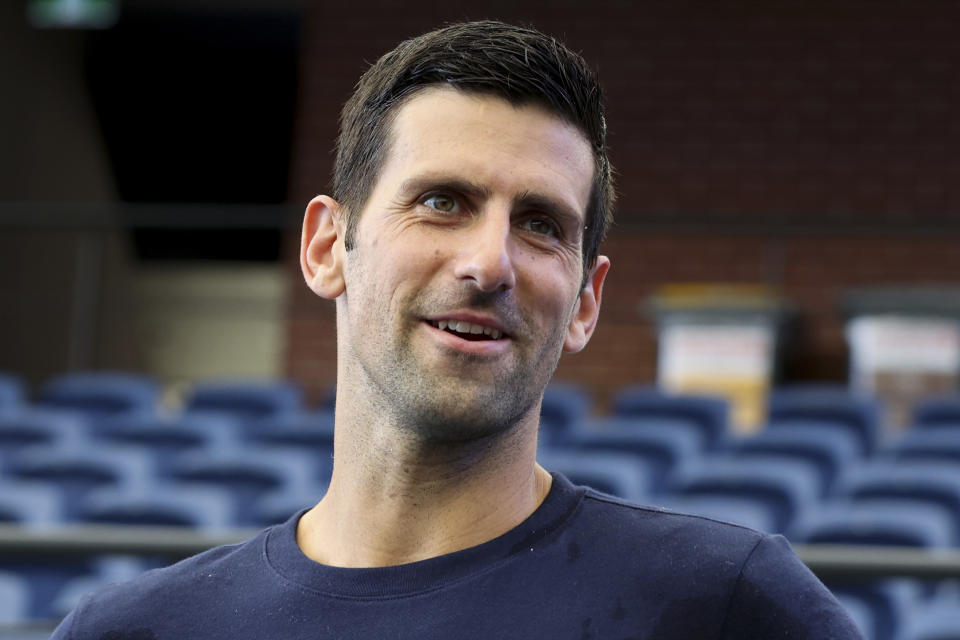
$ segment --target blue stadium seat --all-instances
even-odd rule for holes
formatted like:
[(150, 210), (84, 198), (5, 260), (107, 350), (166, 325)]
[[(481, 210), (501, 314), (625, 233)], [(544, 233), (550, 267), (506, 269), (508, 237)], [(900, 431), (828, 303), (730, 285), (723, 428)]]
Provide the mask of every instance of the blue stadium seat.
[(717, 448), (728, 433), (729, 404), (724, 398), (712, 396), (668, 393), (653, 387), (628, 387), (617, 392), (612, 399), (612, 414), (620, 417), (654, 419), (683, 419), (702, 430), (708, 450)]
[(638, 424), (635, 420), (623, 418), (594, 419), (581, 428), (570, 431), (563, 446), (574, 451), (597, 451), (620, 452), (638, 457), (654, 474), (654, 492), (660, 488), (668, 472), (681, 463), (699, 457), (703, 446), (702, 432), (681, 421), (642, 421)]
[(918, 428), (941, 427), (949, 427), (960, 428), (960, 394), (952, 394), (929, 397), (918, 402), (914, 408), (912, 416), (913, 426)]
[(775, 428), (785, 424), (806, 424), (815, 423), (849, 431), (857, 436), (862, 445), (862, 451), (868, 455), (874, 451), (878, 441), (882, 422), (882, 408), (879, 400), (871, 396), (828, 387), (788, 387), (775, 390), (769, 397), (768, 428)]
[(26, 388), (21, 378), (11, 373), (0, 372), (0, 415), (8, 411), (21, 407), (26, 402)]
[(323, 393), (319, 401), (318, 409), (332, 411), (335, 409), (336, 399), (336, 384), (334, 383), (327, 388)]
[(160, 396), (160, 386), (150, 377), (138, 374), (118, 372), (78, 372), (55, 377), (42, 386), (38, 399), (38, 404), (45, 407), (74, 410), (94, 420), (121, 414), (142, 413), (152, 413), (156, 411)]
[(773, 532), (784, 532), (797, 516), (816, 502), (819, 492), (820, 476), (815, 466), (804, 461), (760, 458), (741, 459), (718, 455), (680, 466), (669, 477), (666, 485), (665, 496), (736, 497), (754, 501), (769, 508), (774, 516)]
[(865, 640), (873, 640), (877, 639), (878, 633), (878, 622), (869, 604), (859, 598), (843, 593), (836, 593), (835, 596), (851, 618)]
[(836, 497), (845, 498), (853, 502), (882, 498), (887, 499), (909, 500), (921, 504), (937, 506), (953, 516), (954, 530), (960, 536), (960, 467), (929, 462), (890, 462), (877, 460), (871, 463), (849, 469), (839, 478), (832, 493)]
[(27, 613), (29, 619), (37, 621), (49, 621), (55, 619), (52, 606), (57, 594), (71, 581), (90, 572), (92, 562), (87, 559), (50, 558), (38, 556), (29, 556), (21, 557), (10, 555), (0, 556), (0, 572), (15, 574), (21, 578), (29, 589), (29, 603)]
[(227, 416), (198, 414), (177, 414), (163, 416), (149, 415), (123, 416), (105, 421), (97, 428), (97, 437), (108, 442), (138, 446), (148, 452), (153, 459), (158, 473), (162, 474), (168, 471), (176, 458), (184, 452), (197, 451), (225, 451), (239, 447), (238, 424)]
[(764, 430), (754, 435), (730, 442), (730, 450), (733, 456), (742, 458), (757, 457), (780, 457), (787, 459), (808, 461), (816, 466), (820, 472), (824, 493), (844, 469), (861, 462), (861, 451), (859, 439), (849, 431), (839, 430), (814, 423), (785, 425), (776, 429)]
[(102, 524), (187, 527), (211, 531), (222, 530), (234, 525), (237, 521), (233, 499), (229, 491), (203, 484), (181, 483), (172, 483), (151, 487), (148, 491), (126, 488), (109, 487), (90, 492), (80, 503), (77, 509), (76, 519), (80, 522)]
[(313, 506), (322, 499), (327, 487), (320, 484), (310, 489), (299, 488), (292, 490), (281, 490), (264, 495), (254, 505), (251, 521), (252, 526), (264, 527), (284, 522), (290, 518), (293, 514)]
[(65, 519), (65, 509), (61, 492), (56, 488), (41, 482), (25, 481), (9, 478), (0, 478), (0, 522), (16, 524), (25, 527), (42, 527), (63, 523)]
[(592, 401), (586, 388), (581, 385), (567, 382), (552, 382), (545, 390), (541, 407), (540, 422), (540, 437), (548, 444), (561, 442), (567, 434), (588, 418), (590, 414)]
[(253, 420), (246, 423), (246, 434), (249, 440), (259, 445), (270, 445), (295, 446), (319, 452), (332, 452), (334, 437), (334, 412), (327, 410), (319, 411), (294, 411)]
[(960, 428), (946, 427), (929, 427), (922, 429), (910, 429), (905, 432), (900, 439), (887, 444), (881, 451), (882, 457), (905, 462), (919, 462), (924, 461), (960, 464)]
[(29, 619), (31, 594), (29, 584), (20, 576), (12, 572), (0, 571), (0, 625), (11, 625), (22, 624)]
[(237, 449), (232, 451), (207, 453), (203, 452), (182, 454), (170, 467), (169, 477), (177, 481), (203, 484), (228, 490), (232, 496), (236, 516), (235, 525), (242, 526), (253, 524), (254, 516), (253, 504), (264, 495), (283, 489), (294, 491), (300, 489), (307, 491), (314, 490), (327, 472), (316, 458), (308, 453), (278, 449), (263, 451), (247, 449)]
[(575, 484), (589, 486), (601, 492), (636, 502), (644, 501), (650, 493), (653, 473), (634, 457), (628, 454), (605, 452), (573, 452), (551, 449), (541, 449), (538, 454), (538, 461), (548, 471), (561, 473)]
[(709, 518), (740, 525), (759, 531), (772, 532), (776, 526), (775, 511), (768, 506), (753, 499), (734, 496), (711, 495), (707, 496), (675, 496), (658, 496), (655, 500), (657, 505), (673, 511), (703, 516)]
[(302, 405), (302, 391), (293, 381), (279, 380), (273, 381), (235, 380), (211, 380), (198, 383), (189, 391), (183, 410), (188, 413), (201, 412), (214, 412), (231, 415), (243, 421), (300, 410)]
[(39, 445), (68, 447), (72, 444), (81, 444), (87, 437), (86, 422), (77, 416), (60, 411), (29, 408), (21, 408), (0, 414), (0, 464), (12, 460), (24, 449)]
[(704, 453), (708, 451), (710, 440), (709, 433), (696, 423), (684, 418), (648, 417), (631, 417), (610, 416), (599, 418), (589, 419), (581, 424), (580, 428), (574, 430), (574, 435), (579, 432), (593, 433), (606, 431), (619, 433), (636, 432), (646, 433), (683, 432), (681, 438), (695, 443), (698, 452)]
[(844, 605), (855, 601), (868, 610), (873, 621), (873, 635), (865, 635), (865, 640), (898, 640), (903, 627), (923, 595), (923, 586), (912, 579), (890, 579), (874, 582), (863, 582), (831, 583), (827, 585)]
[(790, 529), (788, 536), (793, 542), (811, 544), (838, 544), (933, 548), (939, 548), (951, 546), (956, 537), (954, 523), (949, 513), (941, 507), (892, 498), (878, 499), (858, 501), (841, 500), (824, 503), (804, 513)]
[(302, 456), (309, 455), (315, 468), (313, 479), (323, 485), (328, 484), (332, 472), (334, 445), (334, 417), (332, 411), (322, 410), (320, 411), (299, 411), (261, 419), (247, 425), (246, 435), (250, 442), (248, 445), (264, 452), (277, 454), (292, 453)]
[(897, 640), (960, 640), (960, 600), (954, 597), (936, 598), (917, 606), (907, 620)]
[(93, 489), (107, 486), (130, 487), (148, 486), (154, 474), (152, 461), (145, 452), (127, 447), (97, 444), (88, 447), (64, 446), (37, 446), (21, 452), (18, 457), (7, 465), (7, 474), (13, 477), (46, 482), (60, 490), (65, 507), (65, 518), (72, 518), (79, 500)]

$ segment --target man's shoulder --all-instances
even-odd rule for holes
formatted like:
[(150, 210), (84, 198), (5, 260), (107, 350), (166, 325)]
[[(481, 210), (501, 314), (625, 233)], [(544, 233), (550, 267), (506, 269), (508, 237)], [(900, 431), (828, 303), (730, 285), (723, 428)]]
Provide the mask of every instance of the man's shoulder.
[(154, 591), (181, 588), (192, 588), (199, 582), (222, 578), (225, 571), (235, 571), (236, 564), (245, 564), (252, 558), (260, 555), (267, 529), (244, 541), (217, 546), (165, 567), (148, 571), (129, 582), (107, 587), (103, 593), (104, 597), (116, 597), (124, 593), (132, 595), (142, 593), (148, 596)]
[[(148, 632), (155, 617), (168, 616), (171, 611), (201, 610), (216, 602), (219, 595), (246, 582), (245, 574), (260, 571), (265, 537), (269, 528), (241, 543), (218, 546), (168, 566), (148, 571), (130, 581), (108, 585), (85, 597), (76, 610), (71, 613), (58, 630), (70, 634), (60, 636), (55, 633), (53, 638), (86, 638), (83, 629), (126, 629), (143, 627)], [(144, 638), (154, 637), (148, 634)]]
[(657, 593), (673, 603), (696, 603), (697, 618), (722, 631), (721, 638), (771, 637), (859, 638), (859, 634), (833, 596), (800, 560), (784, 537), (703, 516), (682, 513), (659, 507), (636, 504), (587, 489), (584, 495), (578, 531), (591, 533), (592, 551), (591, 565), (599, 566), (604, 578), (642, 585), (636, 597), (642, 601), (653, 584)]
[(636, 503), (587, 488), (584, 497), (583, 508), (588, 519), (606, 524), (605, 530), (624, 544), (636, 545), (648, 549), (653, 545), (669, 540), (674, 550), (701, 554), (723, 549), (725, 556), (734, 550), (748, 555), (768, 534), (737, 524), (705, 516), (681, 512), (659, 506)]

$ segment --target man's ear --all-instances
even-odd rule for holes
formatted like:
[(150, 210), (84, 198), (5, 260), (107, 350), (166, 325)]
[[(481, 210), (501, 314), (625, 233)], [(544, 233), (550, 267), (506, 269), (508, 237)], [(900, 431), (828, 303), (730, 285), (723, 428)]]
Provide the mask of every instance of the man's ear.
[(610, 260), (605, 256), (598, 256), (590, 272), (586, 285), (581, 291), (568, 327), (567, 334), (564, 344), (564, 351), (572, 353), (578, 352), (585, 347), (595, 329), (598, 318), (604, 281), (610, 266)]
[(345, 289), (343, 274), (344, 251), (340, 216), (341, 208), (338, 202), (327, 196), (321, 195), (311, 200), (306, 209), (303, 222), (300, 255), (301, 269), (307, 285), (319, 296), (330, 299), (338, 297)]

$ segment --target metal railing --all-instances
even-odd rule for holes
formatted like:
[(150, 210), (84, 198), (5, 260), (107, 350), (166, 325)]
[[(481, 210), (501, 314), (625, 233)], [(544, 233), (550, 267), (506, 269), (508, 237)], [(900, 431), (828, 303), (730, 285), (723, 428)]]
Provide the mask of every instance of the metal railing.
[[(209, 532), (177, 527), (118, 526), (110, 525), (79, 525), (45, 529), (0, 525), (0, 558), (14, 556), (20, 559), (27, 557), (60, 558), (106, 554), (124, 554), (160, 556), (174, 560), (181, 559), (216, 546), (240, 542), (256, 534), (254, 529), (237, 529)], [(794, 545), (799, 558), (823, 580), (868, 580), (892, 577), (909, 577), (922, 579), (960, 578), (960, 549), (950, 548), (925, 549), (887, 547), (815, 545)]]
[[(172, 229), (210, 228), (299, 229), (306, 202), (267, 204), (173, 202), (169, 203), (127, 202), (84, 203), (70, 202), (0, 202), (0, 228), (103, 230), (143, 228)], [(616, 228), (630, 231), (707, 232), (735, 235), (744, 234), (803, 235), (808, 234), (905, 236), (960, 236), (960, 218), (953, 211), (936, 214), (865, 217), (858, 213), (824, 216), (809, 212), (771, 212), (760, 215), (744, 215), (740, 212), (711, 212), (642, 210), (621, 213)]]

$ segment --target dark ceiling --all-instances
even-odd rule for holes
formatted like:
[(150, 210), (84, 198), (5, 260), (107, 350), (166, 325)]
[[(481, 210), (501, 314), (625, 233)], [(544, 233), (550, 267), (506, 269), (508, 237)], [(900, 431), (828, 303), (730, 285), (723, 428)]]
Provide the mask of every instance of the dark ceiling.
[[(125, 6), (120, 20), (113, 28), (88, 34), (84, 63), (88, 85), (121, 199), (126, 202), (255, 203), (284, 203), (287, 197), (300, 35), (300, 15), (296, 8), (227, 10), (167, 8), (141, 3), (137, 6)], [(275, 259), (279, 249), (279, 232), (237, 229), (204, 233), (200, 230), (184, 231), (139, 229), (135, 236), (139, 254), (145, 258)]]

